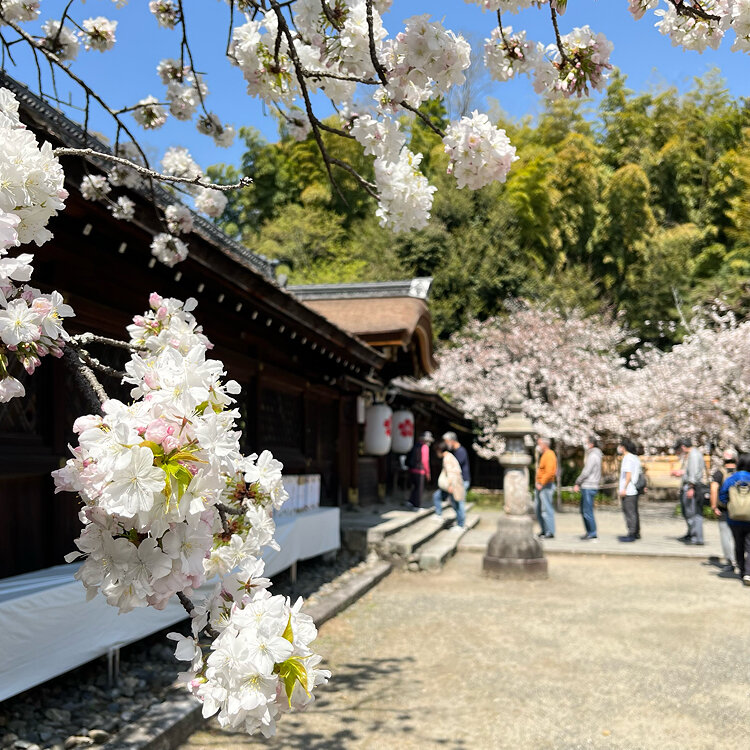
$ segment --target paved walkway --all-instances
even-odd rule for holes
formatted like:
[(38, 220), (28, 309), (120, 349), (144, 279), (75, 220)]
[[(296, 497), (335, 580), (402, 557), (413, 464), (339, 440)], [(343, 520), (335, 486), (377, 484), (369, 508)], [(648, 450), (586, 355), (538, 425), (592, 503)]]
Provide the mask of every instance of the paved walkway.
[(750, 747), (750, 703), (748, 673), (750, 646), (750, 592), (736, 580), (717, 576), (718, 568), (696, 560), (673, 558), (557, 555), (550, 560), (550, 580), (530, 582), (490, 580), (481, 576), (478, 554), (458, 553), (440, 574), (396, 572), (344, 613), (323, 625), (317, 646), (335, 675), (330, 685), (320, 691), (318, 700), (305, 714), (284, 717), (277, 738), (267, 741), (225, 734), (211, 726), (195, 734), (180, 750), (221, 750), (275, 748), (298, 750), (571, 750), (581, 748), (616, 750), (745, 750)]
[[(703, 559), (722, 556), (717, 522), (704, 520), (705, 546), (689, 546), (676, 540), (686, 532), (686, 523), (682, 518), (669, 515), (673, 506), (652, 506), (645, 507), (641, 513), (641, 539), (633, 543), (619, 543), (617, 537), (626, 533), (623, 515), (618, 509), (609, 508), (598, 510), (596, 516), (598, 540), (581, 541), (580, 536), (585, 532), (579, 511), (569, 509), (556, 513), (556, 535), (554, 539), (544, 540), (543, 545), (546, 553), (607, 554), (666, 557), (683, 557)], [(490, 536), (494, 533), (500, 511), (480, 511), (482, 520), (479, 526), (467, 533), (460, 542), (459, 549), (484, 553)]]

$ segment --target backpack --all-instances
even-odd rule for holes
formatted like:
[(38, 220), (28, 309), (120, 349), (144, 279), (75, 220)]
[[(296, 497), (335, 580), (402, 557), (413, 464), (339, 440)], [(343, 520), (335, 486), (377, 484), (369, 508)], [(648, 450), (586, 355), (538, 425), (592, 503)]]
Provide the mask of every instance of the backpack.
[(647, 478), (645, 473), (641, 465), (639, 463), (639, 474), (638, 478), (634, 483), (634, 485), (638, 495), (643, 494), (646, 489), (648, 485)]
[(750, 522), (750, 483), (740, 481), (732, 485), (729, 489), (729, 500), (727, 507), (730, 519), (734, 520)]
[(421, 468), (421, 444), (416, 442), (415, 443), (407, 455), (405, 461), (406, 468), (413, 469)]

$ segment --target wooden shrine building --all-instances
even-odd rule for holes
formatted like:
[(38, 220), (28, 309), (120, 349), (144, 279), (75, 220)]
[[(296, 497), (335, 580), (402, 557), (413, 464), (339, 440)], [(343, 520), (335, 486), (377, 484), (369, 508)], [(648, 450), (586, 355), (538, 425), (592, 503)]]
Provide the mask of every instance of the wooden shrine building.
[[(385, 476), (377, 464), (361, 456), (361, 403), (369, 394), (385, 393), (394, 377), (419, 378), (433, 371), (432, 332), (426, 299), (430, 280), (330, 287), (329, 299), (311, 287), (283, 289), (275, 280), (274, 264), (231, 239), (210, 222), (195, 213), (193, 232), (184, 237), (191, 254), (172, 269), (154, 260), (149, 249), (154, 235), (162, 231), (153, 204), (165, 207), (178, 200), (162, 187), (123, 190), (136, 204), (135, 221), (118, 221), (103, 205), (82, 199), (79, 188), (83, 175), (102, 173), (104, 165), (94, 158), (62, 157), (69, 194), (64, 211), (49, 223), (54, 239), (34, 250), (34, 275), (29, 282), (45, 291), (58, 289), (77, 314), (66, 327), (73, 334), (85, 331), (123, 339), (132, 316), (147, 310), (149, 293), (199, 301), (195, 314), (215, 348), (211, 354), (224, 362), (228, 375), (243, 386), (239, 399), (245, 453), (269, 449), (285, 464), (285, 474), (318, 474), (321, 479), (321, 505), (371, 500)], [(0, 405), (0, 578), (59, 564), (79, 533), (78, 504), (71, 496), (54, 495), (50, 472), (68, 459), (73, 419), (88, 411), (61, 362), (47, 356), (31, 378), (22, 374), (28, 397)], [(58, 110), (0, 71), (0, 86), (10, 89), (20, 102), (21, 118), (39, 139), (58, 146), (107, 150), (105, 146)], [(115, 378), (101, 377), (109, 395), (127, 399), (128, 393)], [(445, 428), (463, 417), (451, 407), (451, 415), (436, 418)], [(113, 361), (111, 352), (95, 351), (102, 361)]]

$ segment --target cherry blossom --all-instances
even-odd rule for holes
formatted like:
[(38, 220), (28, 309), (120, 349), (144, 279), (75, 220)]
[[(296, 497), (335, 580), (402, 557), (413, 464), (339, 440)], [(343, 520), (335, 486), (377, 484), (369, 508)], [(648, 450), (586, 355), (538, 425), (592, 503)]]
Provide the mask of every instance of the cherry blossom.
[(446, 154), (450, 157), (449, 171), (454, 174), (459, 188), (478, 189), (494, 181), (504, 182), (513, 162), (517, 159), (516, 152), (504, 130), (494, 127), (488, 117), (475, 110), (470, 117), (464, 117), (458, 122), (450, 125), (443, 140)]
[(613, 395), (624, 387), (621, 377), (625, 368), (625, 361), (617, 352), (620, 347), (634, 342), (618, 324), (601, 319), (587, 319), (577, 313), (565, 316), (553, 311), (520, 304), (505, 317), (473, 322), (462, 332), (454, 336), (439, 358), (439, 368), (433, 378), (433, 386), (446, 393), (472, 418), (481, 430), (477, 445), (480, 455), (497, 458), (504, 449), (504, 440), (497, 430), (498, 420), (507, 414), (505, 400), (516, 390), (524, 396), (523, 408), (539, 432), (553, 437), (567, 445), (581, 445), (587, 436), (594, 432), (617, 434), (623, 429), (619, 410), (613, 407)]
[(113, 21), (101, 16), (97, 17), (83, 20), (83, 31), (81, 35), (86, 50), (92, 49), (104, 52), (111, 49), (115, 43), (115, 32), (118, 21)]
[(189, 251), (187, 246), (182, 240), (175, 236), (167, 233), (159, 233), (154, 238), (151, 244), (151, 252), (159, 261), (170, 267), (183, 260), (187, 257)]

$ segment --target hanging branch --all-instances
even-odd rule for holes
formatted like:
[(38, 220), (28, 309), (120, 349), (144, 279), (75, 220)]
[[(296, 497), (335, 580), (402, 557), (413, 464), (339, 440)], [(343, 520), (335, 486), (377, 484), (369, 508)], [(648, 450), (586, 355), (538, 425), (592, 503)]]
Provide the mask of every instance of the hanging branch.
[(562, 42), (558, 24), (557, 12), (551, 2), (550, 4), (550, 12), (556, 40), (556, 45), (560, 54), (561, 59), (560, 64), (561, 69), (565, 65), (570, 63), (569, 59), (566, 53)]
[(190, 598), (180, 590), (178, 593), (177, 591), (177, 596), (181, 604), (186, 611), (188, 615), (192, 617), (192, 614), (195, 608), (195, 606)]
[(252, 185), (252, 177), (242, 177), (236, 184), (224, 185), (205, 181), (203, 177), (187, 178), (168, 175), (160, 173), (121, 157), (105, 153), (89, 148), (73, 148), (61, 147), (54, 150), (54, 154), (58, 156), (70, 155), (81, 156), (88, 156), (103, 159), (117, 163), (132, 169), (142, 175), (148, 178), (171, 183), (193, 185), (204, 188), (215, 189), (223, 192), (227, 192)]
[(508, 43), (506, 38), (504, 34), (501, 16), (501, 12), (499, 9), (497, 12), (498, 29), (499, 28), (501, 38), (507, 50), (508, 47)]
[(220, 513), (223, 513), (229, 515), (244, 515), (245, 511), (223, 503), (217, 503), (216, 506)]
[(98, 335), (89, 332), (85, 332), (71, 337), (70, 341), (76, 344), (85, 345), (91, 343), (97, 343), (136, 352), (148, 351), (145, 348), (139, 347), (128, 342)]
[(74, 348), (66, 346), (63, 350), (62, 360), (70, 370), (78, 387), (92, 412), (96, 414), (101, 414), (101, 405), (109, 399), (106, 392), (92, 370), (82, 362), (79, 354)]
[(63, 72), (82, 88), (87, 95), (87, 102), (89, 97), (98, 103), (117, 123), (132, 141), (138, 150), (146, 165), (148, 165), (148, 158), (129, 128), (106, 102), (84, 81), (59, 59), (57, 55), (37, 43), (34, 38), (15, 22), (6, 18), (0, 8), (0, 19), (22, 37), (33, 49), (42, 52), (50, 63)]
[[(366, 0), (366, 14), (368, 29), (369, 50), (371, 61), (381, 83), (385, 88), (388, 84), (386, 71), (379, 59), (377, 53), (374, 32), (373, 9), (372, 0)], [(402, 100), (398, 104), (403, 108), (417, 115), (427, 126), (430, 129), (442, 138), (445, 138), (445, 132), (433, 123), (428, 116), (415, 107)]]
[(295, 47), (293, 37), (282, 11), (280, 4), (277, 0), (269, 0), (278, 20), (278, 33), (283, 34), (286, 38), (289, 49), (289, 53), (303, 98), (306, 112), (312, 128), (313, 135), (324, 162), (329, 181), (344, 202), (347, 202), (335, 179), (331, 168), (333, 163), (322, 139), (318, 120), (314, 113), (302, 70), (302, 66)]
[(112, 377), (121, 378), (125, 377), (127, 373), (117, 370), (102, 363), (96, 358), (91, 355), (86, 349), (75, 343), (69, 342), (68, 344), (78, 355), (83, 362), (89, 367)]
[(192, 51), (189, 45), (187, 37), (187, 29), (183, 4), (182, 0), (178, 0), (178, 4), (180, 16), (179, 22), (182, 30), (181, 51), (181, 69), (184, 69), (184, 52), (187, 52), (189, 63), (189, 68), (194, 80), (194, 86), (197, 92), (202, 110), (208, 119), (209, 113), (206, 108), (201, 86), (199, 75), (195, 69)]
[(698, 20), (720, 22), (721, 16), (707, 12), (702, 6), (699, 0), (693, 0), (692, 5), (687, 5), (685, 0), (667, 0), (675, 9), (678, 15), (692, 18)]

